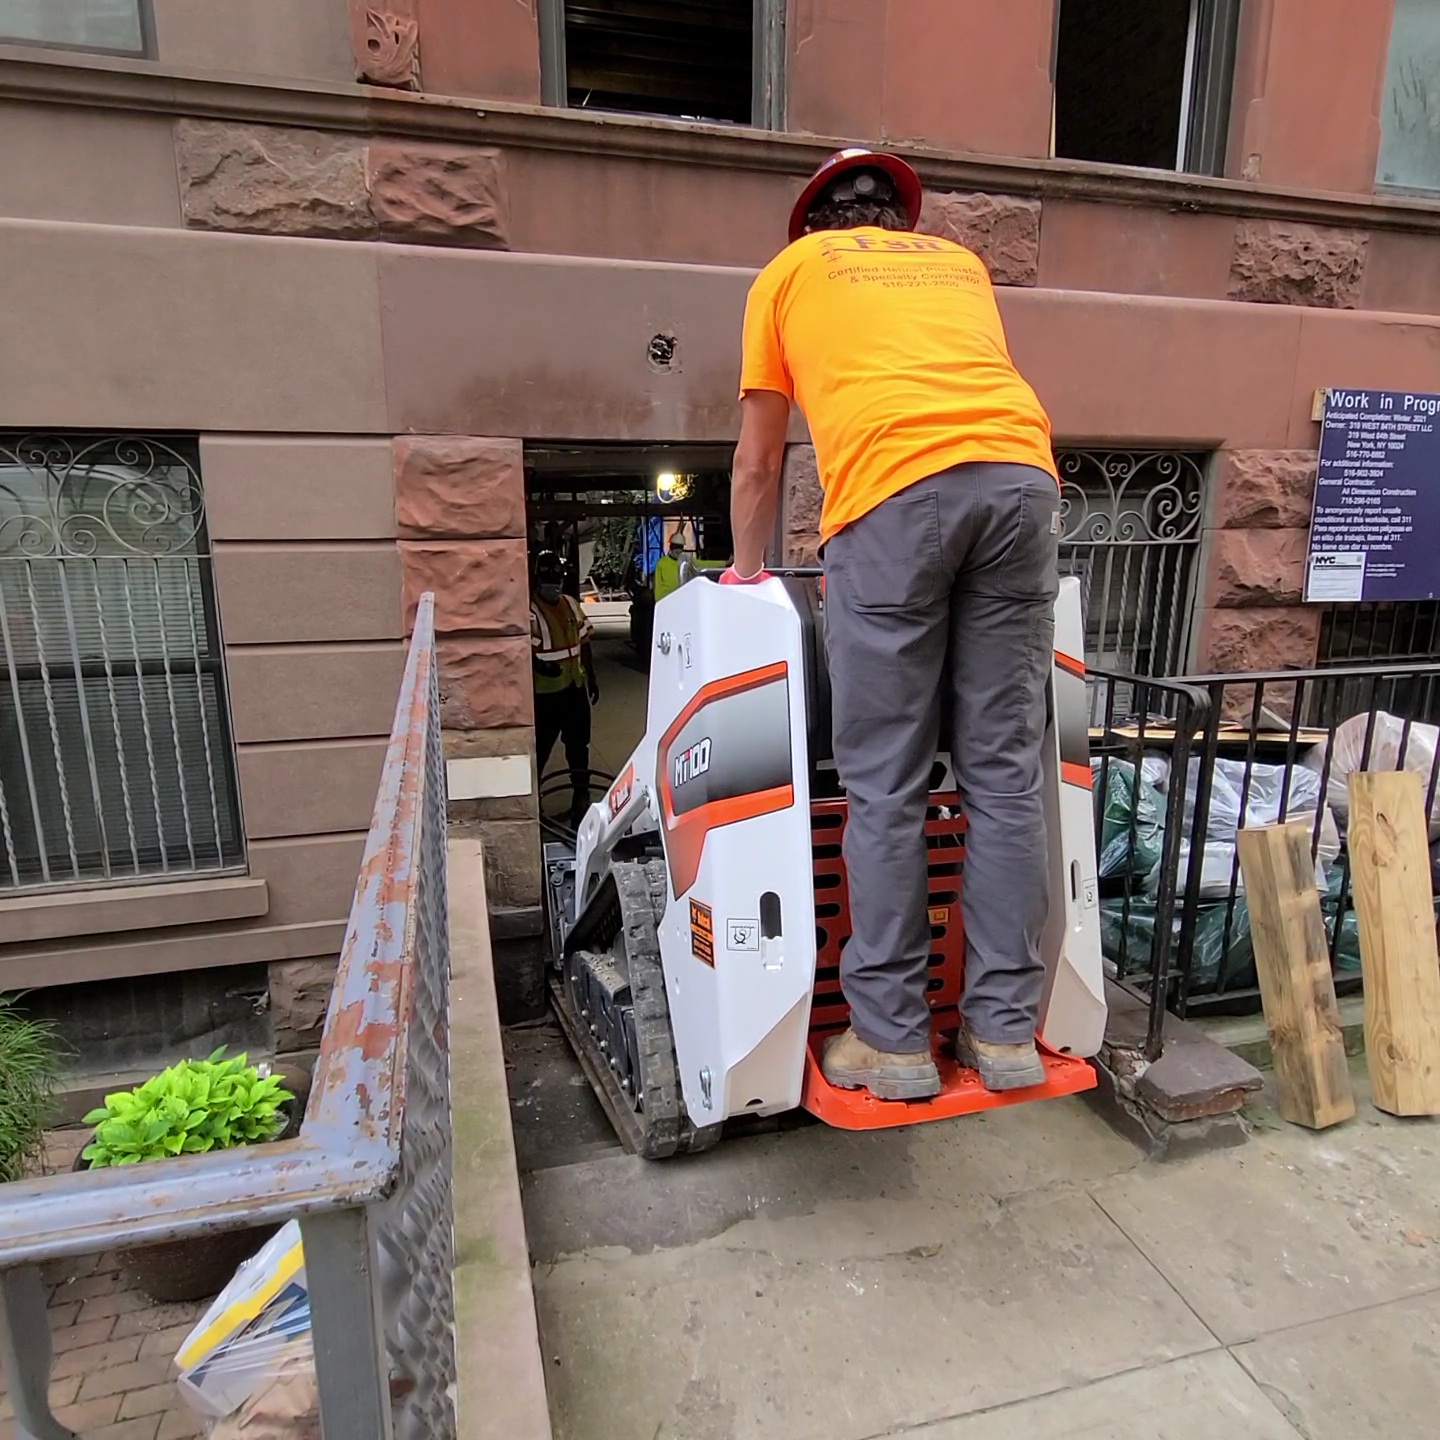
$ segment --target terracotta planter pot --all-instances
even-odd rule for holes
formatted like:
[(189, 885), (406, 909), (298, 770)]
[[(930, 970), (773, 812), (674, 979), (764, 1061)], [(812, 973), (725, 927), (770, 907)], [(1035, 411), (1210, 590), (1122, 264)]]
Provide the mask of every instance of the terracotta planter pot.
[(157, 1304), (209, 1299), (225, 1287), (241, 1264), (253, 1257), (278, 1228), (274, 1226), (226, 1232), (196, 1240), (165, 1243), (120, 1253), (119, 1269), (127, 1287), (137, 1289)]
[[(159, 1304), (208, 1299), (224, 1288), (240, 1265), (250, 1258), (277, 1232), (279, 1226), (262, 1226), (210, 1235), (201, 1239), (170, 1242), (119, 1252), (119, 1268), (126, 1283)], [(297, 1098), (285, 1108), (286, 1124), (273, 1140), (287, 1139), (298, 1132), (309, 1088), (308, 1073), (288, 1067), (277, 1067), (277, 1072)], [(90, 1168), (81, 1154), (74, 1163), (76, 1171)]]

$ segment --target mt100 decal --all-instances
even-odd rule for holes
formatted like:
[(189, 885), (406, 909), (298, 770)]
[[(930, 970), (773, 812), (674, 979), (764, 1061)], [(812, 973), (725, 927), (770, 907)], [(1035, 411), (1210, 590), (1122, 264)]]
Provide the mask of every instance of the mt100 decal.
[(794, 802), (787, 664), (782, 662), (715, 681), (699, 690), (660, 741), (657, 780), (668, 867), (674, 896), (680, 897), (694, 884), (707, 835), (713, 829), (789, 808)]
[(674, 764), (673, 786), (677, 790), (682, 786), (707, 773), (710, 767), (710, 761), (712, 742), (710, 738), (703, 738), (676, 757)]

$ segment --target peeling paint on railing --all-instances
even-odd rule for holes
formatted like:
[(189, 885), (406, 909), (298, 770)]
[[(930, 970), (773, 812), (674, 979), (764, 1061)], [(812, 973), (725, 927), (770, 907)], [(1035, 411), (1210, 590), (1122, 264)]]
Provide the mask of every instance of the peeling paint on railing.
[[(305, 1226), (308, 1265), (329, 1264), (353, 1241), (359, 1261), (347, 1275), (312, 1275), (312, 1290), (330, 1298), (314, 1308), (322, 1399), (363, 1397), (343, 1406), (350, 1437), (453, 1437), (454, 1354), (448, 1036), (449, 945), (445, 903), (445, 772), (440, 739), (432, 596), (420, 599), (393, 728), (353, 901), (306, 1116), (298, 1139), (136, 1166), (68, 1173), (7, 1185), (0, 1208), (0, 1357), (6, 1361), (12, 1397), (28, 1391), (31, 1403), (43, 1405), (51, 1357), (16, 1341), (45, 1320), (27, 1312), (34, 1268), (43, 1261), (339, 1212), (359, 1216), (358, 1227), (314, 1233)], [(362, 1285), (383, 1322), (384, 1355), (354, 1355), (361, 1336), (353, 1331), (349, 1356), (324, 1335), (321, 1312), (354, 1284)], [(395, 1396), (393, 1420), (363, 1398), (371, 1393)], [(377, 1378), (388, 1367), (390, 1383), (364, 1384), (368, 1359)]]

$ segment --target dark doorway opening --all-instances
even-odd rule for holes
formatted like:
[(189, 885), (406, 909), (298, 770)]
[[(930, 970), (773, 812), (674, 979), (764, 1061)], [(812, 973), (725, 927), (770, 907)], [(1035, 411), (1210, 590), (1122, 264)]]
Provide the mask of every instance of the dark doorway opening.
[[(660, 562), (677, 531), (683, 539), (686, 560), (695, 569), (721, 569), (730, 562), (729, 491), (730, 446), (535, 444), (526, 449), (527, 512), (531, 563), (542, 550), (555, 550), (565, 559), (565, 588), (581, 604), (594, 631), (592, 654), (601, 697), (590, 712), (592, 799), (597, 799), (623, 767), (645, 732), (654, 607)], [(562, 748), (558, 744), (549, 758), (541, 756), (541, 815), (557, 824), (569, 813), (573, 797)]]

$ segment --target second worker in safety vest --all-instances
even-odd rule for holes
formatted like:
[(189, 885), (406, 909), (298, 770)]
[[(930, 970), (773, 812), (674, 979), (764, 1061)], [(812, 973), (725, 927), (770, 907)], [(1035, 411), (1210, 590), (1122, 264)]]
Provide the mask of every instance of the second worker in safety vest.
[(542, 777), (557, 740), (562, 740), (571, 781), (570, 823), (576, 828), (590, 805), (590, 772), (591, 706), (600, 700), (591, 647), (594, 628), (579, 602), (563, 591), (564, 565), (556, 553), (545, 551), (536, 558), (530, 614), (532, 665), (535, 707), (537, 766)]
[[(821, 1063), (830, 1082), (895, 1100), (923, 1098), (941, 1089), (931, 1050), (925, 820), (932, 765), (941, 743), (951, 754), (968, 823), (962, 897), (967, 947), (959, 1052), (991, 1090), (1021, 1089), (1044, 1081), (1034, 1038), (1045, 980), (1039, 945), (1048, 910), (1048, 860), (1041, 786), (1046, 681), (1052, 664), (1059, 497), (1048, 416), (1011, 361), (989, 274), (975, 254), (950, 240), (916, 233), (922, 198), (919, 178), (899, 157), (852, 149), (830, 157), (793, 208), (789, 246), (763, 270), (750, 293), (744, 323), (741, 432), (734, 464), (732, 507), (735, 559), (726, 583), (760, 580), (765, 546), (772, 535), (791, 403), (806, 415), (824, 491), (821, 523), (835, 761), (849, 801), (844, 843), (853, 931), (840, 968), (853, 1028), (828, 1044)], [(941, 737), (942, 690), (947, 684), (954, 729)]]

